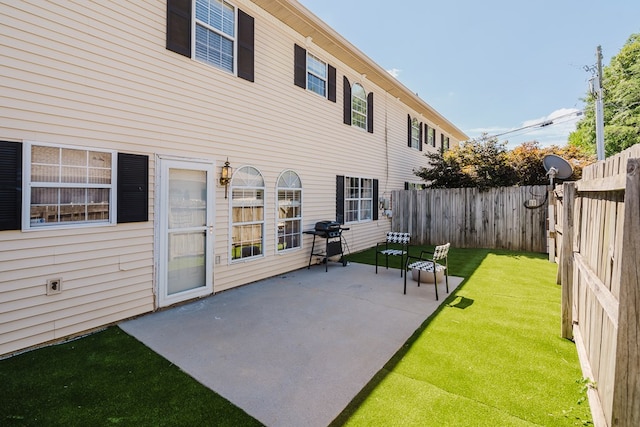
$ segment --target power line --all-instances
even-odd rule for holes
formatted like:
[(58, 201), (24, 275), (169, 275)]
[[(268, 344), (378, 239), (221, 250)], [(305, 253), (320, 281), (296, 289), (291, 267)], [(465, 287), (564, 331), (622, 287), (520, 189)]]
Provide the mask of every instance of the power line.
[[(522, 132), (518, 134), (520, 135), (525, 134), (532, 131), (536, 130), (536, 129), (569, 122), (574, 119), (577, 119), (578, 117), (583, 115), (583, 110), (579, 110), (556, 117), (551, 120), (547, 119), (540, 122), (514, 129), (509, 130), (501, 133), (488, 136), (485, 138), (490, 139), (500, 137), (506, 135), (517, 132)], [(570, 120), (558, 121), (558, 119), (562, 119), (571, 116), (575, 116)]]

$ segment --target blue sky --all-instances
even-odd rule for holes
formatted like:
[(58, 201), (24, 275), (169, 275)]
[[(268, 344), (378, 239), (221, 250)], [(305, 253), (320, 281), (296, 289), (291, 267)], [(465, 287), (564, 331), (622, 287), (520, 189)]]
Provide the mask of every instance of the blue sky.
[[(382, 67), (394, 73), (398, 79), (472, 138), (484, 132), (494, 135), (529, 126), (526, 130), (508, 133), (499, 137), (500, 141), (508, 140), (512, 147), (525, 141), (536, 140), (543, 145), (564, 145), (578, 118), (574, 112), (581, 110), (591, 74), (583, 69), (596, 63), (596, 46), (602, 45), (603, 65), (608, 65), (612, 56), (618, 53), (631, 34), (640, 32), (640, 0), (543, 0), (529, 1), (507, 0), (397, 0), (393, 1), (369, 0), (300, 0), (301, 4), (329, 25)], [(535, 125), (550, 119), (555, 123), (541, 128)]]

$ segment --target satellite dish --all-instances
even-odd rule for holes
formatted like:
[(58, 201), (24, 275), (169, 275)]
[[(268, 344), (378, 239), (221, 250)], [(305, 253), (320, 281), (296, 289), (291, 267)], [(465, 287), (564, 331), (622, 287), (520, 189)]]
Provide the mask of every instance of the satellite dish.
[(573, 172), (572, 167), (568, 161), (557, 155), (553, 154), (547, 154), (543, 159), (543, 165), (546, 171), (550, 178), (550, 183), (553, 188), (553, 182), (556, 177), (559, 179), (566, 179), (570, 177)]

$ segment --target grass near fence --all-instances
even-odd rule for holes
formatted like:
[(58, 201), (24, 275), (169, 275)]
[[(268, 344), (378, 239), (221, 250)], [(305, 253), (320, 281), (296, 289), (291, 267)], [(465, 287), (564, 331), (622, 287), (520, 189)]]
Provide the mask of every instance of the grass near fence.
[[(560, 338), (560, 287), (555, 283), (556, 265), (548, 262), (546, 255), (505, 251), (452, 249), (449, 261), (452, 275), (466, 277), (465, 281), (423, 325), (335, 420), (333, 425), (363, 426), (380, 425), (435, 426), (557, 426), (592, 425), (590, 410), (586, 398), (587, 383), (583, 380), (574, 343)], [(370, 250), (350, 256), (351, 260), (372, 263), (374, 252)]]

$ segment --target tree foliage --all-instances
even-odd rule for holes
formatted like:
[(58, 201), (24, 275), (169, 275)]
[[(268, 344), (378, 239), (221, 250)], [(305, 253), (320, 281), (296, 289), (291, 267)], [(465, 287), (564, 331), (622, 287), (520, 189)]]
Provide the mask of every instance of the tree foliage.
[[(603, 68), (604, 139), (605, 143), (605, 155), (610, 156), (640, 142), (640, 33), (631, 35), (618, 54), (612, 58), (610, 64)], [(576, 131), (569, 135), (569, 144), (580, 147), (589, 152), (595, 153), (596, 149), (595, 122), (595, 96), (587, 93), (585, 111), (583, 118), (577, 125)]]
[(481, 190), (496, 187), (519, 185), (546, 185), (549, 181), (543, 163), (543, 158), (548, 154), (556, 154), (566, 159), (572, 164), (574, 172), (570, 179), (574, 180), (580, 178), (583, 167), (594, 161), (593, 156), (584, 152), (579, 146), (569, 146), (562, 148), (556, 146), (541, 148), (536, 141), (526, 142), (510, 151), (506, 149), (507, 142), (499, 143), (496, 138), (489, 138), (484, 135), (477, 140), (466, 142), (445, 152), (429, 153), (424, 155), (429, 158), (430, 167), (414, 170), (415, 175), (423, 179), (429, 188), (454, 188), (477, 187)]

